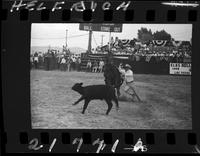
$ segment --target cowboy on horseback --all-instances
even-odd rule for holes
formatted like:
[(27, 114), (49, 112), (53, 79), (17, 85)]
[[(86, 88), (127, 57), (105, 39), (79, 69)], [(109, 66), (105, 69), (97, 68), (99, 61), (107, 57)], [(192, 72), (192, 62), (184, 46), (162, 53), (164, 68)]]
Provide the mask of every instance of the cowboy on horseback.
[(106, 63), (104, 67), (104, 73), (105, 81), (106, 85), (110, 85), (114, 87), (117, 91), (118, 98), (120, 95), (120, 86), (121, 86), (123, 82), (123, 78), (122, 80), (121, 75), (118, 68), (114, 65), (112, 57), (108, 57), (106, 61)]

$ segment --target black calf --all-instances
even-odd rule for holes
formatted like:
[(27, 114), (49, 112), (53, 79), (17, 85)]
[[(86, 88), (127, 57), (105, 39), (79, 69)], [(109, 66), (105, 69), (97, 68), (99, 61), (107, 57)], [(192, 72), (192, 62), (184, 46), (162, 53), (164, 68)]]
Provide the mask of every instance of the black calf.
[(105, 100), (108, 105), (108, 109), (106, 113), (107, 116), (112, 108), (113, 104), (112, 103), (112, 99), (116, 104), (117, 111), (119, 109), (118, 100), (115, 94), (115, 90), (112, 86), (106, 85), (93, 85), (82, 87), (82, 84), (84, 83), (77, 83), (72, 87), (72, 91), (73, 90), (77, 92), (82, 95), (73, 105), (75, 105), (79, 103), (80, 101), (85, 100), (85, 101), (82, 113), (84, 114), (85, 111), (90, 101), (96, 99)]

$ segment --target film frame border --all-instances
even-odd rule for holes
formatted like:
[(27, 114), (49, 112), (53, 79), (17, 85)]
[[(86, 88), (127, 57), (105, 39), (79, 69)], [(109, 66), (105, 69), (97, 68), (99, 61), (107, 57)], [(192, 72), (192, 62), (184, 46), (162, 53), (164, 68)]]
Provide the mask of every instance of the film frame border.
[[(175, 153), (184, 147), (186, 147), (185, 152), (192, 150), (194, 145), (199, 144), (199, 131), (200, 129), (196, 115), (198, 115), (198, 105), (193, 103), (198, 103), (198, 99), (193, 92), (197, 90), (196, 83), (199, 84), (198, 79), (198, 70), (199, 66), (198, 57), (198, 51), (199, 47), (198, 42), (200, 32), (198, 29), (200, 26), (199, 20), (200, 14), (199, 8), (177, 8), (166, 6), (161, 7), (159, 2), (154, 2), (154, 6), (151, 2), (147, 2), (145, 11), (140, 10), (145, 6), (136, 1), (138, 4), (125, 11), (117, 10), (111, 10), (101, 11), (97, 9), (94, 13), (98, 13), (96, 14), (91, 13), (91, 10), (86, 10), (81, 13), (70, 11), (67, 9), (55, 13), (48, 10), (41, 11), (40, 13), (36, 12), (31, 13), (24, 9), (18, 12), (10, 13), (9, 10), (8, 3), (14, 3), (3, 1), (4, 8), (2, 9), (3, 15), (2, 21), (6, 25), (15, 24), (20, 31), (16, 32), (16, 36), (20, 36), (21, 31), (26, 37), (21, 41), (25, 41), (25, 50), (30, 49), (30, 23), (59, 23), (63, 22), (68, 23), (85, 23), (90, 22), (99, 23), (103, 22), (108, 23), (152, 23), (164, 23), (166, 24), (189, 23), (193, 25), (192, 40), (193, 45), (192, 64), (192, 69), (193, 73), (192, 79), (192, 120), (193, 130), (162, 130), (158, 134), (157, 130), (79, 130), (81, 129), (75, 130), (70, 129), (68, 130), (31, 130), (30, 123), (30, 117), (28, 117), (28, 122), (25, 118), (20, 125), (21, 128), (17, 128), (5, 121), (11, 121), (7, 115), (5, 115), (5, 111), (10, 113), (12, 112), (9, 107), (4, 106), (4, 116), (7, 119), (2, 122), (5, 126), (5, 131), (2, 132), (3, 139), (2, 144), (7, 143), (7, 144), (14, 138), (15, 151), (25, 150), (27, 152), (22, 145), (28, 145), (32, 135), (32, 137), (38, 136), (41, 143), (50, 144), (53, 135), (62, 140), (63, 145), (68, 144), (70, 145), (73, 138), (79, 136), (84, 138), (84, 143), (91, 146), (91, 142), (98, 137), (103, 138), (107, 144), (112, 144), (118, 136), (121, 142), (124, 141), (125, 144), (130, 144), (135, 143), (139, 135), (143, 139), (146, 144), (151, 147), (150, 149), (150, 153), (159, 152), (154, 149), (155, 145), (164, 151), (167, 149), (171, 150)], [(2, 72), (6, 74), (5, 66), (9, 56), (17, 56), (7, 53), (3, 46), (2, 52)], [(24, 61), (28, 58), (29, 52), (27, 55), (23, 49), (18, 48), (17, 50), (21, 50), (25, 54), (21, 60), (24, 64), (29, 65), (29, 63)], [(20, 77), (27, 82), (29, 82), (29, 78), (27, 72), (30, 68), (24, 70), (23, 74), (27, 76), (27, 78)], [(23, 113), (25, 116), (30, 115), (30, 106), (23, 105), (27, 111)], [(110, 19), (109, 18), (104, 21), (104, 17), (111, 13), (115, 16)], [(163, 146), (159, 147), (156, 143), (161, 143), (166, 144), (166, 149)], [(53, 1), (47, 2), (45, 1), (49, 7), (54, 3)], [(67, 19), (63, 20), (64, 15), (70, 16)], [(68, 138), (66, 142), (61, 139), (62, 137)], [(123, 2), (121, 1), (111, 2), (115, 6), (117, 2)], [(24, 85), (26, 92), (30, 88)], [(5, 97), (8, 92), (3, 89)], [(25, 96), (27, 101), (29, 97), (24, 93), (23, 95)], [(3, 77), (3, 81), (8, 83), (5, 77)], [(15, 112), (15, 116), (20, 112), (19, 110)], [(10, 136), (11, 131), (17, 131)], [(13, 147), (7, 147), (8, 152)], [(88, 20), (88, 13), (92, 20)], [(173, 146), (171, 145), (178, 145), (177, 149)], [(16, 37), (10, 41), (16, 41)], [(82, 152), (88, 152), (87, 150), (92, 148), (86, 148), (86, 151)], [(161, 142), (160, 138), (166, 140)], [(14, 50), (11, 47), (8, 51)], [(96, 1), (99, 3), (104, 3), (101, 1)], [(3, 45), (7, 45), (3, 40)], [(21, 141), (20, 145), (16, 144), (20, 141)], [(130, 19), (129, 14), (133, 15)], [(10, 66), (6, 69), (12, 69)], [(75, 150), (71, 150), (71, 152), (76, 152)], [(73, 3), (73, 1), (69, 1), (69, 3)], [(10, 28), (6, 28), (7, 32)], [(14, 29), (10, 34), (14, 33)], [(44, 153), (48, 151), (40, 151)], [(97, 19), (97, 14), (100, 15)], [(16, 108), (11, 105), (11, 108)], [(8, 75), (5, 76), (11, 76), (13, 74)], [(5, 98), (3, 102), (6, 102)], [(92, 134), (88, 133), (92, 131)], [(21, 68), (22, 64), (20, 64)]]
[[(58, 1), (36, 1), (35, 6), (28, 8), (31, 9), (36, 9), (32, 11), (25, 8), (28, 6), (28, 0), (20, 0), (12, 1), (4, 1), (5, 7), (1, 11), (2, 15), (1, 20), (8, 20), (11, 18), (13, 21), (14, 17), (12, 16), (16, 16), (16, 20), (25, 21), (27, 22), (31, 20), (32, 22), (36, 21), (41, 22), (54, 22), (55, 20), (59, 22), (92, 22), (96, 23), (105, 22), (112, 22), (117, 23), (120, 19), (120, 22), (133, 22), (137, 23), (146, 22), (152, 22), (154, 23), (163, 21), (168, 23), (171, 22), (178, 22), (182, 23), (193, 22), (198, 22), (198, 17), (200, 16), (198, 10), (199, 7), (182, 7), (164, 6), (161, 1), (152, 1), (146, 2), (146, 6), (138, 1), (126, 1), (128, 0), (120, 1), (119, 0), (113, 1), (107, 1), (105, 2), (97, 0), (98, 1), (82, 1), (86, 9), (82, 11), (76, 11), (72, 6), (78, 1), (71, 0), (66, 2), (61, 9), (55, 10), (54, 8), (55, 2), (65, 2), (60, 0)], [(44, 5), (46, 9), (38, 10), (37, 9), (40, 4)], [(91, 9), (94, 4), (92, 3), (96, 3), (96, 8), (93, 10)], [(160, 10), (158, 6), (158, 2), (159, 4), (165, 10)], [(13, 9), (12, 6), (14, 5), (16, 6)]]

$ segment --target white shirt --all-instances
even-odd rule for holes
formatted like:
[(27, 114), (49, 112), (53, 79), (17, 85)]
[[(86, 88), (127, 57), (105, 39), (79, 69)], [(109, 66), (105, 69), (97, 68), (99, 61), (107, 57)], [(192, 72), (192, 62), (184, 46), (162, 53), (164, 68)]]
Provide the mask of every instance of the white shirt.
[(38, 56), (34, 57), (34, 61), (37, 61), (38, 63), (38, 57), (36, 57)]
[(64, 58), (62, 58), (61, 63), (61, 64), (65, 64), (66, 63), (66, 59)]
[(104, 66), (104, 62), (102, 61), (100, 61), (99, 66), (102, 67)]
[(88, 62), (87, 65), (87, 67), (91, 67), (92, 63), (91, 65), (91, 62)]
[(77, 60), (73, 57), (72, 60), (74, 62)]
[(128, 69), (129, 70), (125, 71), (125, 80), (126, 82), (130, 82), (134, 81), (133, 74), (132, 70)]

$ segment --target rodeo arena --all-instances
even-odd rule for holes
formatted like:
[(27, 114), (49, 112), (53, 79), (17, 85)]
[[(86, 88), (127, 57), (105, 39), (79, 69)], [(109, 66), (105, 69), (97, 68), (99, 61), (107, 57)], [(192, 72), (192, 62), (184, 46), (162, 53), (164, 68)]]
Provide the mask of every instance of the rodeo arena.
[[(156, 39), (142, 40), (136, 36), (132, 36), (132, 38), (121, 38), (112, 36), (113, 33), (123, 33), (123, 24), (80, 24), (79, 29), (88, 33), (87, 50), (80, 53), (72, 52), (68, 46), (70, 38), (66, 41), (66, 45), (61, 45), (62, 49), (57, 49), (50, 46), (44, 51), (31, 51), (30, 59), (31, 77), (31, 104), (32, 128), (39, 129), (192, 129), (191, 108), (191, 67), (192, 45), (191, 41), (178, 41), (172, 38), (169, 40), (161, 40)], [(109, 40), (104, 44), (97, 45), (93, 48), (91, 42), (95, 42), (94, 31), (107, 32)]]

